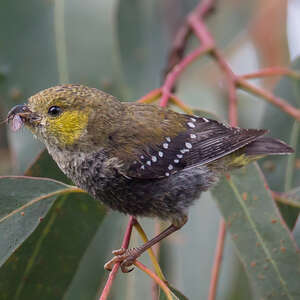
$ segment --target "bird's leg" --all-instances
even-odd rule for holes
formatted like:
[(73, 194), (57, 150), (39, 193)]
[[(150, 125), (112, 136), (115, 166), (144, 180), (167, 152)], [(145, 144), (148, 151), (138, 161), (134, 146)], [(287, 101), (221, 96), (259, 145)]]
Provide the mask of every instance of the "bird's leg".
[(160, 241), (174, 232), (178, 230), (187, 222), (188, 218), (187, 216), (181, 217), (183, 218), (173, 220), (171, 225), (159, 234), (139, 247), (135, 248), (127, 249), (121, 248), (112, 252), (115, 257), (113, 258), (104, 265), (104, 268), (111, 271), (114, 264), (121, 261), (121, 266), (122, 272), (127, 273), (133, 270), (133, 268), (129, 269), (129, 268), (140, 255), (148, 249)]

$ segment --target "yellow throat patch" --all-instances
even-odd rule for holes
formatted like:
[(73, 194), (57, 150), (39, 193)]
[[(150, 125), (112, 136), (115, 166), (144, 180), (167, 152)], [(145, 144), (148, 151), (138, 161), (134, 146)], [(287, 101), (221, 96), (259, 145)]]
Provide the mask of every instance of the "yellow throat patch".
[(74, 143), (81, 135), (87, 126), (89, 114), (87, 110), (83, 111), (74, 110), (72, 111), (65, 111), (59, 116), (55, 118), (49, 118), (48, 121), (49, 131), (58, 138), (61, 143), (65, 145), (70, 145)]

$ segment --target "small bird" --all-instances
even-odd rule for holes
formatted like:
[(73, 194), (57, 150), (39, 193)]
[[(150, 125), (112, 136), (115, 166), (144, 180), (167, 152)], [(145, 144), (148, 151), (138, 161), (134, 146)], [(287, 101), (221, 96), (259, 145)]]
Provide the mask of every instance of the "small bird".
[(282, 141), (266, 136), (267, 130), (247, 129), (232, 127), (214, 120), (192, 115), (182, 114), (154, 105), (137, 103), (121, 102), (114, 97), (99, 90), (81, 85), (70, 84), (48, 88), (30, 97), (27, 104), (14, 106), (8, 114), (7, 120), (12, 122), (13, 129), (17, 130), (24, 124), (44, 143), (50, 154), (64, 173), (79, 187), (114, 210), (135, 216), (157, 217), (164, 220), (170, 220), (171, 224), (167, 229), (140, 247), (127, 250), (122, 249), (114, 251), (115, 257), (104, 266), (110, 271), (115, 262), (120, 262), (123, 273), (131, 271), (130, 267), (143, 252), (184, 225), (188, 218), (188, 210), (201, 193), (212, 187), (225, 172), (238, 168), (267, 155), (292, 153), (293, 149)]

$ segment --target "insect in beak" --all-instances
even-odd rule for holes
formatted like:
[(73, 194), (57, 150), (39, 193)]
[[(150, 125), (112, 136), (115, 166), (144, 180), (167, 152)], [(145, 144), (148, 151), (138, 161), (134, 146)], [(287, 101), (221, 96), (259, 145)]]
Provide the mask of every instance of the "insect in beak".
[(20, 129), (24, 126), (25, 122), (28, 121), (30, 115), (32, 114), (28, 107), (25, 105), (16, 105), (16, 106), (12, 108), (9, 112), (6, 120), (4, 121), (9, 122), (11, 121), (11, 129), (14, 131), (16, 131)]

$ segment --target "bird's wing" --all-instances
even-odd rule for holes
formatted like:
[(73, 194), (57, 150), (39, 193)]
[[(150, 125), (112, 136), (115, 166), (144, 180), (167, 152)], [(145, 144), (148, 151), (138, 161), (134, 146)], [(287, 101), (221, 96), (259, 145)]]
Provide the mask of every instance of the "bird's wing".
[(126, 167), (126, 175), (133, 178), (146, 179), (167, 177), (181, 170), (198, 166), (214, 161), (243, 147), (255, 140), (260, 136), (266, 134), (266, 130), (247, 129), (235, 128), (229, 126), (218, 122), (214, 120), (192, 116), (185, 115), (184, 124), (186, 128), (173, 137), (166, 135), (159, 144), (155, 143), (144, 145), (140, 145), (141, 148), (132, 160), (128, 161)]

